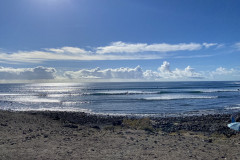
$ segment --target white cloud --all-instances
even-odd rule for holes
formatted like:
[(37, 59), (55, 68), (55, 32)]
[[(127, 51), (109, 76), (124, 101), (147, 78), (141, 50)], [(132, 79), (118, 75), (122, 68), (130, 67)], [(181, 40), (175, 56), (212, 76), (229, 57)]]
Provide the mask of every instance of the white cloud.
[(44, 80), (50, 79), (54, 79), (56, 75), (56, 70), (53, 68), (49, 68), (38, 66), (40, 67), (30, 68), (17, 68), (19, 69), (10, 68), (0, 67), (0, 80), (41, 80), (46, 79)]
[[(0, 52), (0, 60), (4, 63), (41, 63), (45, 61), (53, 61), (57, 60), (60, 61), (64, 61), (69, 60), (67, 61), (76, 60), (80, 61), (89, 60), (128, 60), (151, 59), (162, 59), (167, 57), (171, 57), (171, 55), (165, 53), (176, 51), (190, 51), (199, 50), (204, 47), (207, 48), (218, 44), (214, 43), (205, 43), (201, 44), (197, 43), (184, 43), (174, 44), (160, 43), (156, 44), (138, 43), (127, 43), (119, 41), (120, 42), (114, 42), (107, 46), (100, 47), (96, 47), (95, 49), (90, 50), (86, 50), (82, 48), (65, 46), (60, 48), (46, 48), (42, 50), (28, 51), (19, 51), (10, 53), (6, 53)], [(182, 57), (192, 58), (193, 57), (203, 57), (207, 55), (186, 55), (183, 53), (180, 55), (174, 55), (175, 58)]]
[(166, 61), (164, 61), (162, 65), (158, 68), (159, 73), (159, 77), (162, 77), (168, 79), (173, 79), (184, 78), (188, 78), (193, 79), (191, 78), (198, 79), (202, 79), (203, 77), (203, 75), (194, 71), (194, 69), (189, 66), (188, 66), (183, 70), (176, 68), (176, 69), (172, 71), (170, 68), (170, 63)]
[(160, 72), (150, 70), (146, 70), (143, 74), (144, 79), (149, 80), (160, 80), (164, 77), (160, 77), (162, 76), (158, 73)]
[(150, 45), (146, 43), (127, 43), (119, 41), (118, 42), (114, 42), (112, 43), (108, 46), (101, 47), (97, 47), (96, 53), (102, 54), (113, 53), (130, 53), (149, 52), (162, 52), (181, 51), (189, 51), (198, 50), (202, 48), (202, 44), (192, 43), (185, 44), (187, 43), (173, 44), (160, 43), (158, 44), (150, 44)]
[(238, 42), (234, 44), (234, 47), (238, 50), (240, 50), (240, 42)]
[(215, 70), (217, 71), (213, 71), (212, 74), (213, 75), (227, 75), (232, 74), (238, 72), (237, 70), (233, 69), (228, 69), (221, 67), (220, 67)]
[(55, 68), (40, 67), (30, 68), (14, 68), (0, 67), (0, 82), (22, 81), (31, 80), (29, 81), (50, 82), (68, 82), (81, 80), (82, 81), (111, 81), (124, 79), (124, 81), (132, 80), (139, 81), (144, 81), (151, 80), (149, 81), (162, 80), (166, 81), (169, 80), (177, 81), (182, 80), (202, 79), (209, 80), (239, 80), (240, 76), (240, 70), (234, 69), (228, 69), (220, 67), (213, 71), (209, 72), (196, 72), (192, 67), (188, 66), (184, 69), (180, 69), (176, 68), (177, 69), (172, 70), (169, 62), (165, 61), (160, 66), (157, 71), (151, 70), (147, 70), (145, 71), (139, 66), (132, 68), (125, 67), (117, 68), (102, 69), (98, 67), (93, 69), (81, 69), (77, 71), (72, 71), (58, 72), (58, 75), (56, 74), (57, 72)]
[(216, 48), (217, 49), (224, 48), (225, 46), (225, 44), (218, 44)]
[(175, 77), (178, 78), (187, 78), (198, 79), (202, 79), (204, 78), (202, 74), (200, 73), (195, 72), (195, 70), (189, 66), (188, 66), (183, 70), (177, 69), (174, 71), (173, 72)]
[(157, 71), (148, 70), (144, 71), (143, 70), (139, 65), (135, 68), (123, 68), (125, 67), (114, 69), (102, 69), (98, 68), (90, 69), (82, 69), (78, 71), (65, 71), (64, 76), (70, 79), (93, 79), (91, 78), (98, 79), (125, 79), (146, 80), (160, 80), (167, 79), (171, 80), (186, 79), (194, 79), (192, 78), (199, 79), (204, 77), (199, 73), (195, 72), (194, 69), (189, 66), (184, 69), (185, 70), (176, 69), (172, 71), (170, 69), (170, 63), (165, 61)]
[(209, 76), (211, 79), (218, 80), (239, 80), (240, 76), (240, 70), (234, 69), (233, 68), (229, 69), (222, 67), (217, 68), (215, 71), (213, 71), (209, 72)]
[(162, 73), (169, 73), (167, 72), (171, 73), (170, 67), (170, 63), (166, 61), (162, 62), (164, 63), (157, 69)]
[(8, 53), (10, 54), (4, 53), (0, 53), (0, 59), (9, 62), (18, 62), (36, 63), (40, 63), (44, 61), (55, 60), (87, 60), (96, 59), (98, 58), (90, 55), (91, 51), (87, 51), (83, 49), (75, 47), (63, 47), (61, 48), (52, 48), (46, 49), (43, 51), (20, 51), (13, 53)]
[(6, 63), (11, 63), (15, 62), (22, 63), (40, 63), (44, 61), (59, 60), (65, 61), (68, 60), (128, 60), (147, 59), (160, 59), (163, 57), (160, 55), (149, 54), (141, 55), (137, 54), (133, 55), (103, 55), (95, 54), (90, 52), (77, 52), (77, 48), (76, 50), (72, 50), (72, 49), (67, 52), (64, 50), (60, 49), (56, 49), (50, 48), (52, 49), (48, 49), (48, 51), (20, 51), (16, 53), (7, 54), (5, 53), (0, 53), (0, 59)]
[(91, 51), (87, 51), (83, 49), (76, 47), (64, 47), (60, 48), (50, 48), (45, 50), (53, 52), (57, 53), (61, 53), (62, 54), (64, 53), (79, 54), (87, 54), (92, 53)]
[(143, 77), (143, 72), (141, 67), (139, 66), (135, 67), (137, 68), (123, 68), (125, 67), (114, 69), (100, 69), (99, 67), (94, 69), (82, 69), (78, 71), (68, 71), (64, 73), (64, 76), (71, 79), (84, 79), (88, 78), (105, 79), (142, 79)]
[(117, 42), (115, 42), (111, 43), (111, 45), (103, 47), (97, 47), (96, 53), (102, 54), (109, 53), (125, 53), (123, 52), (131, 53), (142, 52), (144, 47), (145, 47), (148, 45), (144, 43), (129, 44), (119, 41)]
[(214, 46), (217, 46), (219, 44), (215, 43), (203, 43), (203, 46), (207, 48)]

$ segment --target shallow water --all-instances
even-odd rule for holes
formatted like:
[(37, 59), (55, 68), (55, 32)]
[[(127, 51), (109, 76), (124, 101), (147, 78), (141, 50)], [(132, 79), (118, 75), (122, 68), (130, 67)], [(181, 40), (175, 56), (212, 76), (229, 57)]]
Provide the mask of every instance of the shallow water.
[(46, 110), (69, 111), (82, 111), (90, 113), (101, 114), (128, 115), (128, 114), (141, 115), (160, 115), (164, 116), (187, 115), (192, 115), (240, 112), (240, 82), (127, 82), (125, 83), (46, 83), (24, 84), (0, 84), (0, 109), (9, 110)]

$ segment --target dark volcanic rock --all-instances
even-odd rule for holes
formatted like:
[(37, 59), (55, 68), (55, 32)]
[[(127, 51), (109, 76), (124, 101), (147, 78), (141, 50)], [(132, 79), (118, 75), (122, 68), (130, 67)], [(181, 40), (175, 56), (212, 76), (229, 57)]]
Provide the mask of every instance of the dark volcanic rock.
[[(173, 132), (177, 132), (181, 130), (197, 132), (204, 132), (210, 134), (216, 133), (219, 134), (223, 134), (228, 137), (239, 133), (235, 131), (228, 128), (227, 125), (230, 121), (230, 116), (232, 115), (226, 114), (217, 114), (215, 115), (189, 116), (183, 117), (149, 117), (154, 122), (152, 126), (154, 130), (155, 129), (160, 129), (163, 131), (168, 133)], [(138, 119), (139, 117), (114, 116), (94, 115), (88, 114), (81, 112), (68, 112), (46, 111), (41, 112), (36, 113), (41, 115), (49, 117), (53, 119), (62, 121), (65, 127), (78, 128), (76, 124), (83, 125), (87, 125), (96, 129), (100, 128), (100, 126), (107, 125), (117, 126), (121, 126), (123, 122), (123, 119)], [(31, 113), (32, 112), (26, 112)]]
[(100, 127), (98, 126), (92, 126), (92, 128), (99, 130), (100, 130)]
[(180, 130), (192, 131), (197, 132), (206, 132), (210, 134), (214, 133), (223, 134), (228, 137), (229, 137), (238, 133), (237, 132), (228, 128), (227, 125), (230, 121), (230, 116), (232, 115), (224, 114), (221, 114), (217, 115), (210, 115), (182, 117), (178, 117), (158, 118), (154, 118), (154, 119), (157, 123), (153, 126), (156, 128), (160, 128), (162, 131), (167, 132), (176, 132)]
[(124, 117), (116, 116), (110, 116), (92, 115), (81, 112), (66, 112), (48, 111), (43, 111), (38, 113), (56, 120), (60, 120), (67, 123), (67, 122), (75, 124), (86, 125), (92, 125), (97, 124), (101, 125), (106, 124), (117, 125), (121, 125)]

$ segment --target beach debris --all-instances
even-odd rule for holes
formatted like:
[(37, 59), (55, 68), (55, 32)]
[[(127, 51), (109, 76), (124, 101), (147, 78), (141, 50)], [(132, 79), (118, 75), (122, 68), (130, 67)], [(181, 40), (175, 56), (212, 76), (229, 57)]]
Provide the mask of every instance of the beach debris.
[(235, 116), (231, 116), (231, 124), (230, 122), (227, 126), (231, 129), (232, 129), (236, 131), (240, 131), (240, 122), (236, 122)]

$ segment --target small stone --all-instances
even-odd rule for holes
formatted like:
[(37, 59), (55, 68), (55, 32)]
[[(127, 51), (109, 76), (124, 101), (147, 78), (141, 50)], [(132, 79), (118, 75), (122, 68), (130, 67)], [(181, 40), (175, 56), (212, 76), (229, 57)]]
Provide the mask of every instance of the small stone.
[(100, 130), (100, 127), (98, 126), (93, 126), (92, 128), (99, 130)]
[(212, 143), (212, 139), (209, 139), (208, 142), (211, 143)]
[(7, 126), (9, 125), (5, 124), (1, 123), (1, 126)]

